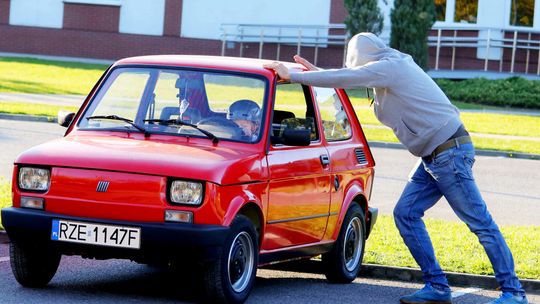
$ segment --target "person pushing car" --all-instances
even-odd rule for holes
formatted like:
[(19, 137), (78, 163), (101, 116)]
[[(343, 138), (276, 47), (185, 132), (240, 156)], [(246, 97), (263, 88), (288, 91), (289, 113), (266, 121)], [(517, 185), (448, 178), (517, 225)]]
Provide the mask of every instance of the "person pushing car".
[(459, 112), (433, 80), (414, 62), (411, 56), (386, 46), (382, 40), (372, 33), (360, 33), (351, 38), (347, 48), (346, 68), (339, 69), (321, 70), (297, 54), (293, 59), (307, 68), (307, 72), (293, 72), (279, 62), (268, 63), (263, 67), (275, 70), (281, 79), (313, 86), (348, 88), (371, 87), (375, 91), (374, 110), (377, 119), (392, 130), (401, 143), (414, 155), (420, 158), (411, 175), (394, 209), (394, 220), (404, 241), (423, 273), (424, 287), (420, 290), (400, 298), (400, 303), (451, 303), (451, 290), (445, 274), (437, 261), (431, 241), (422, 219), (424, 212), (435, 205), (443, 195), (456, 214), (478, 237), (490, 260), (502, 292), (501, 297), (489, 303), (528, 303), (525, 293), (516, 275), (512, 254), (496, 223), (491, 216), (476, 184), (472, 171), (475, 153), (471, 139), (459, 116)]

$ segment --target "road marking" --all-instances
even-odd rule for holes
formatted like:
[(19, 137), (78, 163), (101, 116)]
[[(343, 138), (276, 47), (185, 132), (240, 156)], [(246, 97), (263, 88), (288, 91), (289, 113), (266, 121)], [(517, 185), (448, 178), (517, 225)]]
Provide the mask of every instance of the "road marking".
[(6, 262), (10, 260), (9, 257), (0, 257), (0, 262)]
[(467, 294), (474, 293), (481, 290), (480, 288), (474, 288), (470, 287), (472, 288), (467, 288), (452, 292), (452, 298), (456, 298)]

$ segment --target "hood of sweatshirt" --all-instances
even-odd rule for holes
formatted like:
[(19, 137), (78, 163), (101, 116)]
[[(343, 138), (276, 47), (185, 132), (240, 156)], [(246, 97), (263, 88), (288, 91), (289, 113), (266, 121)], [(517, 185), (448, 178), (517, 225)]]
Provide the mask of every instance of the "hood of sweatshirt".
[(400, 52), (389, 47), (378, 37), (372, 33), (364, 32), (352, 37), (348, 44), (346, 62), (346, 67), (351, 68), (360, 66), (389, 57), (400, 56)]

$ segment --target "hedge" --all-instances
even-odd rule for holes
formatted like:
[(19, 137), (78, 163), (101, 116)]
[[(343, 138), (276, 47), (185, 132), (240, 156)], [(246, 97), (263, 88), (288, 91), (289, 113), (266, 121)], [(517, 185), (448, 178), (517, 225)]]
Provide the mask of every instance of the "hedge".
[(535, 109), (540, 109), (540, 81), (536, 80), (529, 80), (519, 77), (505, 78), (507, 79), (491, 80), (483, 78), (477, 78), (459, 81), (455, 81), (446, 79), (436, 79), (437, 83), (452, 101), (460, 101), (470, 103), (507, 107)]

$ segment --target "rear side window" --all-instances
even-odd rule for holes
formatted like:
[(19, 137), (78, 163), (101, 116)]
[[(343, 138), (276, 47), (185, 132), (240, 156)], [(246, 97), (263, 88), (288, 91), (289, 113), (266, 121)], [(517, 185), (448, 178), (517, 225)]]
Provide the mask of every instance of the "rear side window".
[(350, 122), (344, 109), (341, 101), (335, 90), (331, 88), (325, 88), (313, 87), (313, 89), (321, 116), (324, 134), (327, 141), (334, 141), (345, 140), (351, 138), (351, 131)]
[(309, 129), (311, 132), (311, 142), (320, 139), (317, 131), (313, 104), (310, 97), (309, 90), (305, 87), (299, 84), (293, 83), (295, 84), (279, 84), (276, 90), (272, 127), (273, 136), (279, 137), (285, 129)]

